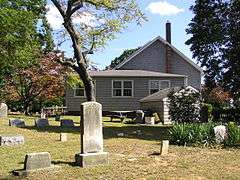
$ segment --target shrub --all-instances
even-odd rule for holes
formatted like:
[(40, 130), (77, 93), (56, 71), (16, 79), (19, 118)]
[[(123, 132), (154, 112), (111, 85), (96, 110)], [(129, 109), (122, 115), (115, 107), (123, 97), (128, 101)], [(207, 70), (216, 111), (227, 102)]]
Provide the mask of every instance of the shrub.
[(213, 108), (211, 104), (203, 103), (202, 104), (200, 114), (201, 118), (201, 122), (209, 122), (207, 121), (212, 120), (212, 114)]
[(170, 99), (169, 106), (169, 113), (172, 121), (179, 122), (195, 122), (199, 121), (200, 113), (200, 93), (197, 92), (189, 88), (185, 88), (187, 89), (181, 89), (178, 93), (172, 92), (168, 95), (169, 101)]
[(225, 146), (231, 146), (229, 147), (236, 146), (240, 146), (240, 128), (233, 122), (229, 122), (227, 127), (228, 135), (228, 136), (224, 143)]
[(215, 144), (215, 137), (213, 127), (214, 129), (214, 124), (212, 123), (192, 124), (189, 124), (184, 123), (180, 124), (175, 124), (172, 129), (171, 128), (169, 132), (170, 136), (170, 141), (172, 144), (181, 145), (201, 145), (208, 146), (214, 144)]

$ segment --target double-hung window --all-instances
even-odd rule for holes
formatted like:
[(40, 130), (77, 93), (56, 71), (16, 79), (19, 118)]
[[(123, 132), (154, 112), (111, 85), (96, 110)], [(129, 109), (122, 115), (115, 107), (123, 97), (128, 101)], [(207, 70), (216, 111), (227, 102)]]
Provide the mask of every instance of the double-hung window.
[(74, 96), (77, 97), (85, 97), (85, 90), (83, 85), (80, 84), (78, 85), (74, 88)]
[(115, 97), (133, 97), (133, 81), (131, 80), (113, 80), (112, 83), (112, 96)]
[(158, 92), (158, 91), (166, 88), (170, 88), (171, 85), (169, 80), (150, 80), (149, 83), (149, 94), (152, 94)]

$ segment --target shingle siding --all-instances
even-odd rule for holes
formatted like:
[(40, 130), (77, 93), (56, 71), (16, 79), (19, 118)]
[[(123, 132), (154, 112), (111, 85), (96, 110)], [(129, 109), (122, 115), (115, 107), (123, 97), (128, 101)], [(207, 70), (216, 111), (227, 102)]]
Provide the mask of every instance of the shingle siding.
[(132, 59), (126, 63), (120, 68), (118, 69), (123, 70), (145, 70), (152, 71), (161, 72), (165, 73), (166, 52), (166, 48), (165, 47), (160, 41), (156, 41), (156, 42), (152, 44), (147, 48), (143, 51), (137, 55)]
[[(134, 69), (148, 70), (153, 71), (165, 73), (166, 71), (166, 45), (164, 45), (161, 41), (157, 40), (155, 42), (140, 53), (134, 57), (134, 58), (127, 62), (119, 68), (118, 67), (119, 70)], [(170, 73), (184, 75), (188, 76), (188, 85), (192, 86), (197, 89), (200, 89), (201, 85), (201, 72), (189, 63), (176, 53), (176, 52), (172, 51), (172, 54), (170, 62)]]
[[(149, 95), (149, 80), (169, 80), (171, 81), (171, 85), (172, 87), (179, 86), (183, 86), (184, 84), (184, 77), (172, 78), (123, 78), (105, 78), (101, 77), (103, 78), (95, 78), (96, 84), (96, 98), (97, 102), (101, 103), (104, 111), (124, 111), (135, 110), (140, 109), (140, 105), (139, 100)], [(112, 80), (133, 80), (134, 92), (133, 97), (125, 98), (124, 97), (116, 98), (112, 97)], [(80, 111), (80, 104), (86, 101), (86, 98), (74, 97), (74, 90), (70, 88), (69, 87), (66, 91), (66, 99), (67, 111)]]

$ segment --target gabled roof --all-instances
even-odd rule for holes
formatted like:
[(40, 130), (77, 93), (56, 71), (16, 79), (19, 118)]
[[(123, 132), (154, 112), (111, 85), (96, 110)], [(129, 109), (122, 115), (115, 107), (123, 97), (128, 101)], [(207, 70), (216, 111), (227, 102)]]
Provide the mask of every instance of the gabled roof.
[(186, 56), (177, 49), (171, 44), (169, 43), (161, 37), (159, 36), (155, 38), (151, 41), (145, 44), (145, 45), (135, 52), (129, 57), (122, 62), (114, 68), (112, 69), (117, 69), (121, 67), (126, 63), (133, 59), (136, 56), (147, 48), (154, 43), (154, 42), (159, 41), (166, 45), (168, 45), (171, 49), (172, 47), (172, 50), (185, 60), (191, 65), (196, 68), (196, 69), (202, 73), (202, 69)]
[(138, 101), (143, 102), (152, 102), (161, 101), (165, 98), (168, 97), (168, 94), (173, 91), (173, 92), (177, 92), (182, 88), (180, 87), (173, 87), (171, 88), (167, 88), (159, 91), (155, 93), (143, 98)]
[(165, 73), (156, 72), (152, 71), (138, 70), (108, 70), (104, 71), (90, 71), (90, 76), (95, 77), (188, 77), (184, 75), (175, 74)]

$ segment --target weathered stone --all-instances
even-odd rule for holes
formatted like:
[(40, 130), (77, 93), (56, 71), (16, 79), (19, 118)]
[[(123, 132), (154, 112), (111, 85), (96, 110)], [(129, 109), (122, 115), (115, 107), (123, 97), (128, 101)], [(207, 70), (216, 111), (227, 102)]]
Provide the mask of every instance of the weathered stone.
[(164, 155), (168, 154), (169, 144), (169, 140), (162, 140), (161, 143), (160, 151), (160, 155)]
[(153, 117), (145, 117), (145, 124), (152, 125), (154, 125), (155, 122), (155, 118)]
[(67, 133), (60, 133), (60, 141), (62, 142), (66, 142), (67, 140)]
[(0, 103), (0, 118), (6, 118), (8, 113), (8, 108), (6, 104), (4, 103)]
[(75, 156), (76, 164), (82, 166), (82, 167), (95, 165), (104, 164), (108, 163), (108, 153), (104, 152), (103, 151), (103, 144), (102, 123), (102, 105), (96, 102), (86, 102), (81, 104), (81, 154), (76, 154)]
[(0, 138), (0, 146), (13, 146), (17, 145), (24, 144), (25, 140), (24, 142), (24, 137), (21, 135), (1, 135)]
[(216, 140), (218, 143), (222, 143), (227, 137), (227, 130), (226, 126), (220, 125), (215, 127), (214, 126), (214, 131)]
[(35, 122), (35, 126), (38, 127), (44, 127), (49, 126), (49, 122), (48, 119), (40, 118), (41, 119), (36, 119)]
[(117, 136), (120, 137), (124, 137), (124, 133), (118, 133)]
[(51, 158), (50, 153), (46, 152), (43, 152), (39, 153), (31, 153), (26, 155), (25, 157), (24, 166), (24, 170), (28, 170), (26, 171), (33, 170), (42, 169), (51, 167)]
[(25, 127), (25, 121), (21, 119), (10, 119), (9, 122), (9, 126), (23, 127)]
[(77, 154), (75, 155), (76, 165), (78, 165), (82, 167), (84, 167), (100, 165), (108, 164), (108, 153), (106, 152), (99, 152), (97, 153), (91, 153), (81, 154)]
[(60, 126), (63, 127), (74, 127), (74, 123), (73, 120), (67, 119), (62, 119), (60, 122)]

